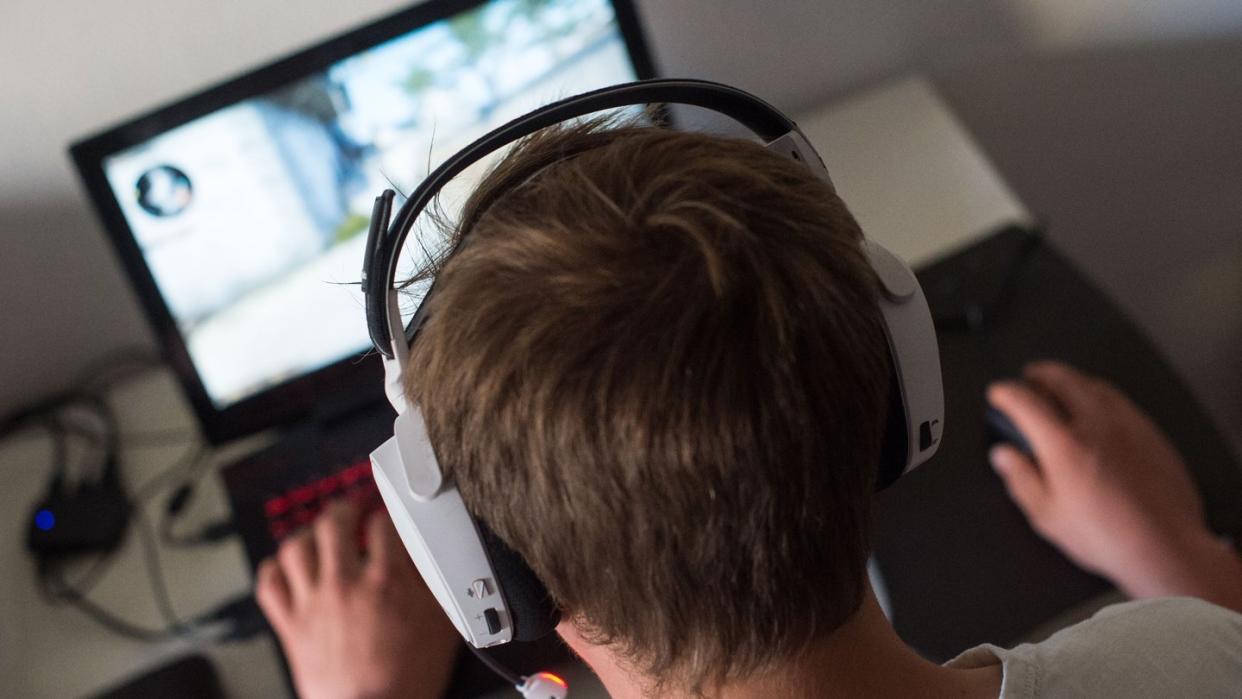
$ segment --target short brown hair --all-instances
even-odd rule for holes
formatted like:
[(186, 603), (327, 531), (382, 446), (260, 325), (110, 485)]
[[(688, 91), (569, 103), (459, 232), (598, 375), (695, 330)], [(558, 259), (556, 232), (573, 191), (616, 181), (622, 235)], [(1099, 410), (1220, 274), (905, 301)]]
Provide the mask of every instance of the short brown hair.
[(606, 130), (591, 124), (542, 132), (517, 148), (481, 183), (461, 219), (473, 223), (465, 243), (440, 269), (405, 381), (409, 397), (423, 408), (433, 446), (469, 508), (524, 558), (593, 642), (609, 644), (659, 685), (703, 691), (793, 656), (846, 621), (860, 605), (868, 546), (870, 499), (885, 417), (889, 364), (876, 296), (877, 281), (860, 247), (861, 230), (838, 197), (802, 165), (747, 141), (635, 125)]

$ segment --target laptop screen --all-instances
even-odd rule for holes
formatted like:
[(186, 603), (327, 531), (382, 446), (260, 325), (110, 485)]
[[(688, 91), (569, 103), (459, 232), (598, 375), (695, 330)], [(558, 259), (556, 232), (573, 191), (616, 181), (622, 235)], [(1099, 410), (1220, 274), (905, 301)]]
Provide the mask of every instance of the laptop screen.
[(407, 194), (433, 166), (486, 131), (537, 106), (568, 95), (638, 77), (610, 0), (492, 0), (457, 12), (341, 58), (322, 69), (150, 135), (102, 158), (103, 175), (212, 406), (220, 409), (364, 351), (369, 345), (358, 282), (369, 216), (375, 196), (389, 186)]

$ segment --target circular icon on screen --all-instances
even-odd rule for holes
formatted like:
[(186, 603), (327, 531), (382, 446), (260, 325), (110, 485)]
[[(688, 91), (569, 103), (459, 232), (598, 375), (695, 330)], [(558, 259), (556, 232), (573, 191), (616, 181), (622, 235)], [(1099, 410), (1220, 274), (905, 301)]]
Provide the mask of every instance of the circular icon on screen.
[(144, 172), (136, 182), (137, 201), (144, 210), (154, 216), (161, 217), (171, 217), (180, 213), (190, 204), (192, 197), (192, 185), (190, 179), (182, 170), (170, 165), (159, 165)]

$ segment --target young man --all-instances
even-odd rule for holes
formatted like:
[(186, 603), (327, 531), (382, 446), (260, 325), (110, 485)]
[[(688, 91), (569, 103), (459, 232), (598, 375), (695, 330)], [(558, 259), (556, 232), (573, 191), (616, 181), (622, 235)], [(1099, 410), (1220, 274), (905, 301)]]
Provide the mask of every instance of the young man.
[[(564, 612), (559, 634), (596, 671), (613, 697), (1030, 696), (1234, 696), (1242, 685), (1242, 616), (1200, 601), (1175, 600), (1119, 605), (1036, 646), (973, 649), (944, 667), (924, 660), (899, 639), (880, 610), (865, 574), (873, 478), (883, 432), (889, 368), (874, 276), (859, 246), (861, 232), (841, 201), (803, 166), (748, 142), (651, 128), (623, 127), (603, 134), (589, 125), (547, 132), (518, 147), (481, 185), (461, 218), (477, 221), (466, 242), (442, 267), (405, 378), (406, 394), (423, 409), (437, 456), (469, 507), (530, 564)], [(996, 450), (992, 462), (1036, 529), (1084, 567), (1108, 577), (1133, 597), (1193, 596), (1242, 611), (1242, 561), (1211, 536), (1183, 464), (1154, 426), (1115, 389), (1060, 364), (1038, 364), (1019, 381), (993, 386), (988, 396), (1034, 444), (1038, 467), (1009, 447)], [(416, 585), (387, 593), (403, 606), (387, 613), (368, 580), (393, 579), (394, 536), (373, 550), (389, 573), (366, 578), (342, 531), (350, 516), (339, 512), (310, 534), (294, 540), (261, 569), (257, 593), (285, 646), (301, 693), (312, 696), (372, 695), (433, 696), (442, 689), (453, 633)], [(510, 175), (558, 153), (578, 153), (513, 184)], [(342, 663), (367, 647), (373, 676)]]

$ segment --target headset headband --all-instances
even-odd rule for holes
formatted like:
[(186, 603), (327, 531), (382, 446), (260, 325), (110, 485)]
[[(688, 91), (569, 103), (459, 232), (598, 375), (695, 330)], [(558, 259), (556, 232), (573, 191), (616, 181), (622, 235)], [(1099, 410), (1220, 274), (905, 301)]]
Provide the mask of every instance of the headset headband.
[[(487, 133), (437, 167), (414, 191), (404, 203), (389, 226), (393, 194), (389, 191), (376, 200), (367, 241), (362, 280), (369, 334), (376, 350), (389, 359), (394, 359), (394, 332), (400, 324), (392, 289), (395, 278), (399, 251), (414, 223), (446, 183), (475, 163), (502, 148), (545, 128), (576, 118), (612, 109), (645, 104), (677, 104), (700, 107), (720, 113), (737, 121), (770, 144), (783, 138), (788, 138), (795, 157), (805, 161), (831, 185), (826, 169), (795, 123), (770, 104), (740, 89), (710, 81), (687, 79), (654, 79), (602, 88), (558, 101), (519, 117)], [(422, 317), (417, 312), (404, 331), (406, 343), (410, 340)]]

